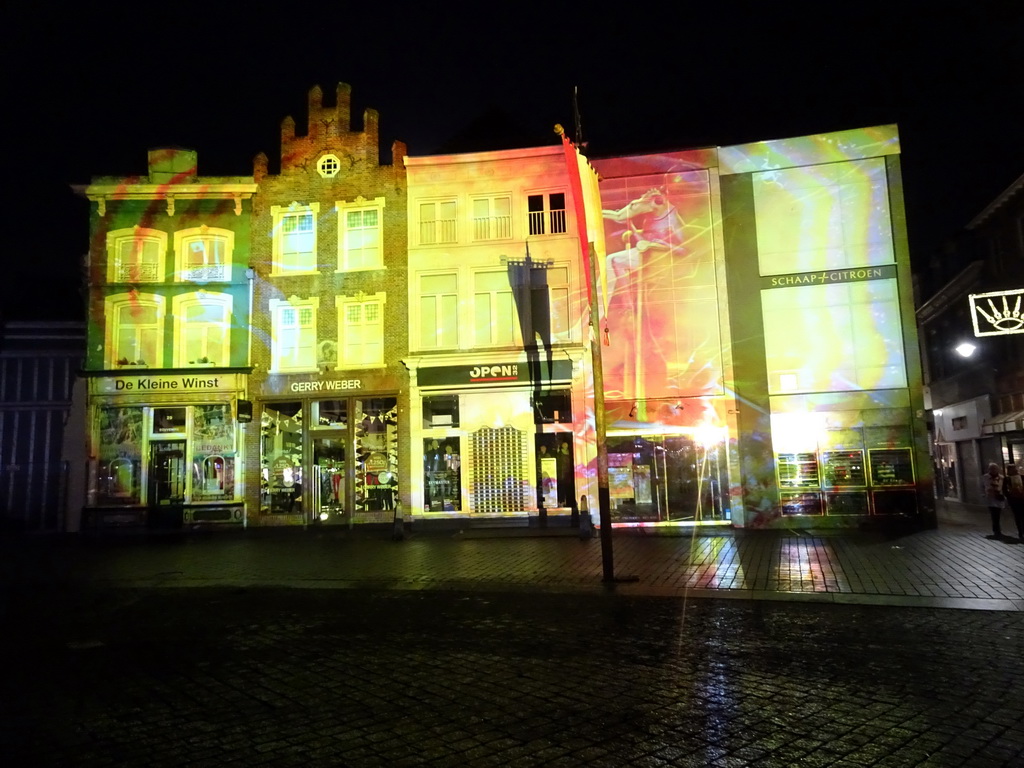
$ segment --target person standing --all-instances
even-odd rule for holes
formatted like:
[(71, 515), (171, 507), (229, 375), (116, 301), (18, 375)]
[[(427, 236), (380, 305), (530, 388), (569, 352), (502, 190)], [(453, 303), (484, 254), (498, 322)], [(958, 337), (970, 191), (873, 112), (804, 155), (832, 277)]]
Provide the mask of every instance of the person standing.
[(989, 463), (987, 473), (982, 476), (982, 482), (985, 500), (989, 510), (991, 518), (993, 537), (997, 539), (1002, 539), (1001, 526), (1001, 516), (1004, 503), (1003, 488), (1003, 477), (999, 470), (999, 466), (995, 463)]
[(1012, 512), (1017, 530), (1019, 542), (1024, 544), (1024, 479), (1020, 474), (1018, 468), (1014, 463), (1006, 466), (1006, 475), (1003, 481), (1002, 493)]

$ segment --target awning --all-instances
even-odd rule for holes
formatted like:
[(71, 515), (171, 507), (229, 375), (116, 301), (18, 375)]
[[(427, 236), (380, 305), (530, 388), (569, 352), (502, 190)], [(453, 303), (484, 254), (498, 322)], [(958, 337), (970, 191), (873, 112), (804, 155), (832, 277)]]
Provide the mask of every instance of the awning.
[(981, 430), (983, 434), (992, 434), (1016, 431), (1024, 431), (1024, 411), (1019, 411), (1010, 413), (996, 415), (983, 421)]

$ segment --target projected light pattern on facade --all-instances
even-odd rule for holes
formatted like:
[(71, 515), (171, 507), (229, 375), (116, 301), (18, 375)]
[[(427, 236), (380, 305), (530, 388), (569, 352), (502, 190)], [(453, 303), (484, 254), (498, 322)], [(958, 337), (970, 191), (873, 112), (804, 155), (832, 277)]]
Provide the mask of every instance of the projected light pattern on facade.
[(720, 337), (708, 175), (706, 171), (609, 179), (601, 187), (605, 240), (608, 253), (605, 265), (605, 300), (609, 342), (603, 351), (605, 388), (608, 398), (643, 401), (648, 399), (697, 396), (721, 391)]
[[(600, 353), (612, 522), (623, 526), (850, 524), (877, 515), (914, 515), (927, 491), (928, 461), (919, 413), (922, 407), (894, 125), (735, 146), (588, 161), (563, 134), (562, 145), (410, 158), (396, 141), (389, 165), (381, 162), (376, 112), (365, 110), (362, 131), (352, 129), (348, 85), (338, 84), (335, 105), (324, 105), (321, 88), (311, 89), (306, 134), (289, 117), (282, 123), (280, 172), (270, 173), (266, 155), (256, 156), (252, 177), (198, 178), (194, 153), (180, 149), (154, 152), (147, 177), (95, 180), (85, 193), (93, 202), (89, 361), (93, 482), (88, 506), (97, 520), (158, 520), (175, 508), (185, 521), (261, 525), (358, 525), (407, 516), (429, 520), (577, 515), (584, 495), (595, 520), (598, 446), (594, 370)], [(1019, 326), (1020, 293), (976, 297), (974, 321), (1001, 333)], [(591, 288), (601, 316), (590, 318)]]

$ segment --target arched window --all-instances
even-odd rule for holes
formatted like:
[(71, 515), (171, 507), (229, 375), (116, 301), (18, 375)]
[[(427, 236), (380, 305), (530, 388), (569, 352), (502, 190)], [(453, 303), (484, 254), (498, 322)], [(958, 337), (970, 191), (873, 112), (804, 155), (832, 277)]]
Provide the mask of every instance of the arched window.
[(108, 263), (107, 280), (111, 283), (134, 283), (157, 282), (162, 280), (162, 264), (167, 245), (167, 233), (157, 230), (139, 227), (112, 230), (107, 235), (107, 251)]
[(234, 244), (234, 232), (225, 229), (204, 226), (182, 230), (175, 232), (176, 280), (180, 282), (197, 282), (230, 281), (232, 255)]
[(232, 306), (232, 297), (227, 294), (200, 292), (175, 297), (172, 301), (173, 314), (175, 318), (175, 367), (208, 365), (229, 366), (230, 330)]
[(106, 331), (105, 366), (109, 369), (128, 366), (147, 367), (163, 367), (163, 326), (166, 300), (162, 296), (132, 292), (108, 297), (105, 302)]

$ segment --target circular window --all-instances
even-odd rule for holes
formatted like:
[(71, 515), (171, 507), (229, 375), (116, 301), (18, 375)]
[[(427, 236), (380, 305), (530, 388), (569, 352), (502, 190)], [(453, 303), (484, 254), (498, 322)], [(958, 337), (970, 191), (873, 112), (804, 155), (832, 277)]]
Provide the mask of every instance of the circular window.
[(331, 178), (337, 175), (340, 169), (340, 163), (338, 158), (333, 155), (329, 154), (321, 157), (318, 163), (318, 171), (323, 178)]

